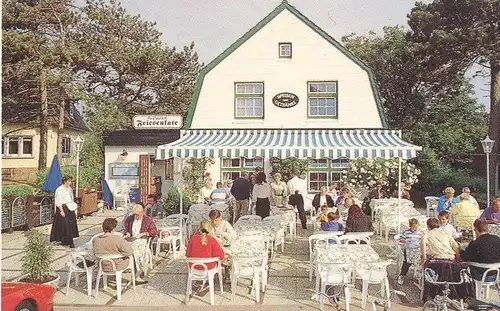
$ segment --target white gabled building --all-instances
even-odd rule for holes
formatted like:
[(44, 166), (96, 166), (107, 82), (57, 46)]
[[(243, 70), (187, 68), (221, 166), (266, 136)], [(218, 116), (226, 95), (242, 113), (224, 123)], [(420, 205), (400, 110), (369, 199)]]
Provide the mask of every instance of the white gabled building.
[(391, 157), (412, 158), (420, 148), (402, 140), (400, 131), (387, 129), (383, 108), (372, 71), (344, 47), (287, 2), (283, 2), (261, 21), (201, 70), (186, 121), (179, 140), (157, 147), (156, 160), (164, 160), (174, 157), (213, 157), (217, 163), (208, 169), (216, 181), (236, 178), (242, 171), (253, 171), (256, 166), (263, 166), (266, 173), (270, 171), (269, 158), (274, 157), (308, 157), (314, 159), (308, 178), (310, 192), (314, 192), (321, 186), (340, 178), (340, 172), (353, 157)]

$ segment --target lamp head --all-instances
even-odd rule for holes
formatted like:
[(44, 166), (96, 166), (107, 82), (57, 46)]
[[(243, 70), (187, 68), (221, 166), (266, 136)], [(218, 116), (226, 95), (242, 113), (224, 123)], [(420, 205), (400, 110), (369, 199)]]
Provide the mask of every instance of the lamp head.
[(483, 149), (483, 151), (488, 154), (492, 152), (494, 143), (495, 141), (489, 138), (491, 137), (488, 136), (483, 140), (481, 142)]

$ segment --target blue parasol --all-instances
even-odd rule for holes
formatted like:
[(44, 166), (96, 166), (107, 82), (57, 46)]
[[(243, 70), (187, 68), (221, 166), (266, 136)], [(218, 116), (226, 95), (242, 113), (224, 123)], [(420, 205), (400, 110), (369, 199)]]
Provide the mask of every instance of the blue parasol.
[(104, 206), (112, 206), (113, 202), (113, 198), (112, 193), (108, 184), (104, 177), (104, 173), (101, 178), (102, 193), (102, 197), (104, 202)]
[(62, 175), (58, 157), (57, 155), (54, 155), (51, 166), (44, 183), (41, 189), (47, 192), (55, 192), (58, 187), (62, 184)]

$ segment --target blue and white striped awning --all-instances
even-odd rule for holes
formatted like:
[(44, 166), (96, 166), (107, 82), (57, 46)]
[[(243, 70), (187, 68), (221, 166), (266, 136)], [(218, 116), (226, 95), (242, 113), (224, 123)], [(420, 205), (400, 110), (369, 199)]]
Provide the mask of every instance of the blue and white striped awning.
[(413, 158), (421, 148), (404, 141), (401, 137), (401, 131), (396, 130), (346, 129), (341, 130), (327, 129), (210, 129), (206, 130), (182, 130), (180, 139), (174, 142), (159, 146), (156, 150), (156, 159), (161, 160), (173, 157), (194, 158), (209, 157), (217, 158), (226, 157), (232, 158), (241, 157), (251, 158), (260, 157), (269, 158), (273, 157), (284, 158), (292, 157), (305, 158), (329, 158), (334, 159), (343, 157), (350, 158), (357, 158), (362, 157), (371, 158), (380, 157), (385, 158), (400, 157), (406, 159)]

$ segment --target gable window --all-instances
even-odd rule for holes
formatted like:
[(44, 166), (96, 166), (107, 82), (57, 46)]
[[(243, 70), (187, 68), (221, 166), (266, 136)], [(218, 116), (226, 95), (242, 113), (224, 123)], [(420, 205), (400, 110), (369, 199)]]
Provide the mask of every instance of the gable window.
[(62, 146), (62, 155), (67, 157), (68, 156), (70, 155), (71, 151), (71, 141), (70, 137), (63, 137), (61, 142)]
[(337, 100), (338, 100), (337, 85), (337, 81), (329, 81), (325, 82), (308, 82), (308, 116), (314, 118), (336, 118), (338, 109)]
[(264, 119), (264, 82), (248, 82), (250, 83), (237, 82), (235, 85), (235, 118), (242, 119), (247, 118), (260, 119)]
[(33, 144), (32, 137), (4, 137), (2, 146), (3, 150), (3, 155), (6, 157), (31, 157), (33, 152)]
[(279, 58), (292, 58), (292, 43), (279, 43)]

